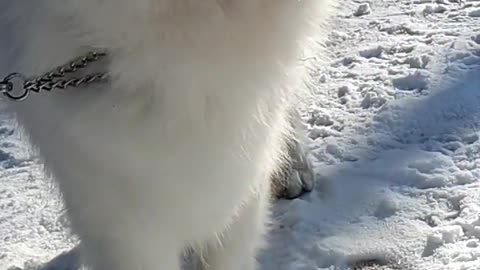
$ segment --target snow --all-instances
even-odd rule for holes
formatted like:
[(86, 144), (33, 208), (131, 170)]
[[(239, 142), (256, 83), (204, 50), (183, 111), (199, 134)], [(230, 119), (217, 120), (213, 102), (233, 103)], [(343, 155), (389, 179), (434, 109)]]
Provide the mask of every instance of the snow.
[[(369, 1), (341, 0), (341, 10), (327, 44), (330, 60), (326, 63), (315, 56), (304, 58), (311, 69), (311, 80), (307, 83), (313, 93), (302, 113), (309, 131), (310, 147), (318, 182), (313, 192), (293, 201), (278, 201), (274, 208), (274, 221), (269, 239), (270, 247), (260, 255), (261, 270), (373, 269), (470, 270), (480, 269), (480, 114), (480, 2), (476, 0), (373, 0)], [(38, 161), (19, 136), (14, 120), (2, 110), (0, 120), (0, 259), (0, 269), (77, 269), (79, 262), (75, 247), (77, 240), (68, 233), (68, 222), (64, 217), (60, 198)]]

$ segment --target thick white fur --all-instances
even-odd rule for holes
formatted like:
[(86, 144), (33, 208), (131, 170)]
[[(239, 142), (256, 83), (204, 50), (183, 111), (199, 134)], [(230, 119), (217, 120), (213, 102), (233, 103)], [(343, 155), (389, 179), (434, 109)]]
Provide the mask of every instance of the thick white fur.
[(2, 51), (2, 72), (17, 71), (27, 74), (40, 74), (94, 48), (107, 48), (110, 61), (97, 68), (112, 73), (112, 82), (107, 85), (92, 85), (87, 88), (32, 95), (27, 101), (11, 105), (34, 145), (39, 149), (48, 170), (53, 173), (63, 195), (74, 231), (81, 237), (90, 264), (96, 269), (107, 270), (159, 269), (179, 270), (179, 253), (188, 245), (199, 246), (210, 269), (229, 270), (234, 269), (251, 270), (255, 268), (255, 256), (267, 221), (269, 201), (269, 177), (282, 156), (284, 136), (289, 133), (288, 112), (295, 99), (302, 72), (296, 66), (307, 36), (317, 31), (317, 27), (328, 14), (331, 0), (9, 0), (0, 0), (2, 33), (10, 32)]

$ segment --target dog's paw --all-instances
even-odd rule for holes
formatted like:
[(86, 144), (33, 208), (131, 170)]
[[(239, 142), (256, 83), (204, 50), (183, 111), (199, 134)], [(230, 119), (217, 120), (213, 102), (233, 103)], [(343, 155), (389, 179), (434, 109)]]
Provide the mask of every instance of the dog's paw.
[(307, 153), (299, 141), (293, 139), (288, 142), (288, 162), (284, 165), (279, 173), (273, 177), (273, 189), (274, 193), (277, 198), (293, 199), (313, 190), (314, 186), (314, 173), (312, 165), (310, 161), (307, 157)]

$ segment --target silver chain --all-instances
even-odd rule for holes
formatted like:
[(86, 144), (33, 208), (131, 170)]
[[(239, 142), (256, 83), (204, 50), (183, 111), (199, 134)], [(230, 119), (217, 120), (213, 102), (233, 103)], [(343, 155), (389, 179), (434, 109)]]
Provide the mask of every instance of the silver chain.
[[(5, 96), (11, 100), (18, 101), (24, 100), (28, 97), (30, 92), (34, 92), (38, 93), (42, 91), (50, 91), (54, 89), (63, 89), (82, 86), (98, 82), (105, 82), (108, 78), (108, 73), (97, 73), (87, 74), (80, 77), (65, 78), (67, 75), (74, 74), (80, 70), (85, 68), (94, 62), (98, 61), (106, 56), (106, 53), (102, 52), (89, 52), (85, 55), (73, 60), (68, 64), (58, 67), (47, 73), (38, 77), (28, 78), (24, 75), (20, 73), (11, 73), (2, 80), (0, 80), (0, 92)], [(18, 92), (17, 88), (21, 88), (19, 93), (14, 95), (13, 91)], [(16, 87), (14, 81), (19, 81), (20, 85)]]

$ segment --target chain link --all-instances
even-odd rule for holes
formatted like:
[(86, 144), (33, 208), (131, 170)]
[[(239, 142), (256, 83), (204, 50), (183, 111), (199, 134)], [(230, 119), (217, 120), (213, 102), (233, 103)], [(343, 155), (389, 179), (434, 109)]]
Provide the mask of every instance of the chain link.
[[(42, 91), (50, 91), (54, 89), (63, 89), (91, 84), (91, 83), (104, 82), (108, 79), (108, 73), (95, 73), (89, 74), (79, 77), (65, 78), (69, 75), (72, 75), (79, 71), (84, 69), (92, 63), (99, 61), (107, 55), (103, 52), (88, 52), (86, 55), (73, 60), (69, 63), (63, 66), (58, 67), (51, 71), (41, 76), (27, 79), (23, 74), (17, 73), (11, 73), (2, 80), (0, 82), (0, 93), (12, 100), (19, 101), (26, 99), (31, 91), (38, 93)], [(12, 94), (16, 89), (14, 82), (17, 80), (21, 81), (21, 90), (20, 94)]]

